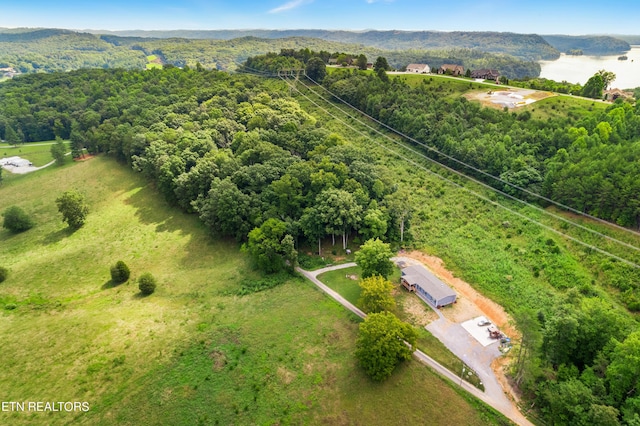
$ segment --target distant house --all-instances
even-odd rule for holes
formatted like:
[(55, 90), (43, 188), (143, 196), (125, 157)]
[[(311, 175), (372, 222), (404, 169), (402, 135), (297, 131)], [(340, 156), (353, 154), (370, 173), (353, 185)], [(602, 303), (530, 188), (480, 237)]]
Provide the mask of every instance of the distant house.
[(628, 91), (624, 91), (619, 89), (612, 89), (604, 91), (603, 96), (605, 100), (610, 101), (614, 101), (619, 98), (620, 98), (624, 99), (633, 97), (633, 93)]
[(438, 70), (438, 74), (449, 74), (455, 76), (460, 76), (464, 74), (464, 67), (460, 65), (450, 64), (443, 64)]
[(454, 291), (423, 266), (419, 265), (414, 265), (404, 268), (402, 271), (401, 282), (404, 287), (410, 291), (414, 292), (423, 300), (433, 306), (438, 308), (444, 306), (455, 303), (457, 295)]
[(471, 78), (477, 79), (492, 80), (496, 80), (499, 78), (500, 74), (497, 70), (491, 69), (478, 69), (480, 70), (475, 70), (471, 72)]
[(406, 68), (406, 72), (423, 74), (430, 73), (430, 69), (429, 65), (425, 64), (408, 64)]
[(330, 65), (337, 65), (338, 61), (337, 63), (337, 58), (329, 58), (328, 63)]

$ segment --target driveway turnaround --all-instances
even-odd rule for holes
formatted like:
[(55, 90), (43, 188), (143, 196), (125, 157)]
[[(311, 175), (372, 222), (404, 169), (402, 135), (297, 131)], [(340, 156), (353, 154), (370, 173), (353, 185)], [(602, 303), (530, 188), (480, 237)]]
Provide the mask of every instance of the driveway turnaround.
[[(434, 309), (440, 318), (425, 327), (466, 364), (471, 367), (482, 381), (485, 388), (484, 392), (461, 380), (459, 373), (452, 372), (418, 349), (413, 354), (418, 360), (432, 368), (435, 372), (494, 408), (512, 421), (519, 425), (533, 426), (505, 394), (490, 366), (492, 360), (501, 354), (495, 345), (490, 345), (485, 348), (460, 325), (447, 320), (438, 310)], [(354, 263), (346, 263), (341, 265), (335, 265), (313, 271), (306, 271), (297, 266), (296, 270), (327, 294), (346, 308), (361, 318), (365, 318), (366, 314), (339, 294), (318, 280), (317, 276), (325, 272), (358, 266)], [(401, 257), (391, 259), (396, 262), (404, 262), (408, 264), (416, 264), (415, 260)]]

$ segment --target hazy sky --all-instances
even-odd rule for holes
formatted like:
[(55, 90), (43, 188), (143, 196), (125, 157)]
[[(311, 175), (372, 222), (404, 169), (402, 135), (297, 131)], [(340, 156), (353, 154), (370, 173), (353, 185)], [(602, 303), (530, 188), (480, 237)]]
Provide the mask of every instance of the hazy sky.
[(453, 1), (435, 0), (196, 0), (0, 0), (0, 27), (50, 27), (76, 29), (279, 29), (335, 29), (358, 30), (369, 29), (503, 31), (523, 33), (556, 34), (640, 34), (640, 0), (618, 0), (599, 2), (588, 0), (459, 0)]

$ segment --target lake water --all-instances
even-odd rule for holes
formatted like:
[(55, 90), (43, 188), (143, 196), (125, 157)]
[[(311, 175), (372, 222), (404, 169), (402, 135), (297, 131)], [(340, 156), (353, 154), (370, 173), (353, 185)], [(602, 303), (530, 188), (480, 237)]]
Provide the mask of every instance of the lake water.
[(627, 54), (629, 60), (623, 61), (616, 59), (621, 55), (605, 56), (573, 56), (562, 54), (558, 60), (552, 61), (540, 61), (541, 69), (541, 73), (540, 77), (558, 81), (567, 81), (573, 83), (585, 84), (589, 78), (593, 76), (596, 72), (602, 69), (612, 72), (617, 75), (611, 86), (613, 88), (626, 89), (640, 87), (640, 46), (634, 46)]

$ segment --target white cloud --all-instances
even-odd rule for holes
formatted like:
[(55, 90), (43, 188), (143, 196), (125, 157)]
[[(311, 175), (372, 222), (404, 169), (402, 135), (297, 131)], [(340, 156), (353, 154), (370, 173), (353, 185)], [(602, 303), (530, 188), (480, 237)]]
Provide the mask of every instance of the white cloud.
[(267, 12), (272, 14), (279, 13), (291, 10), (299, 7), (305, 4), (311, 3), (314, 0), (292, 0), (282, 5), (272, 9)]

